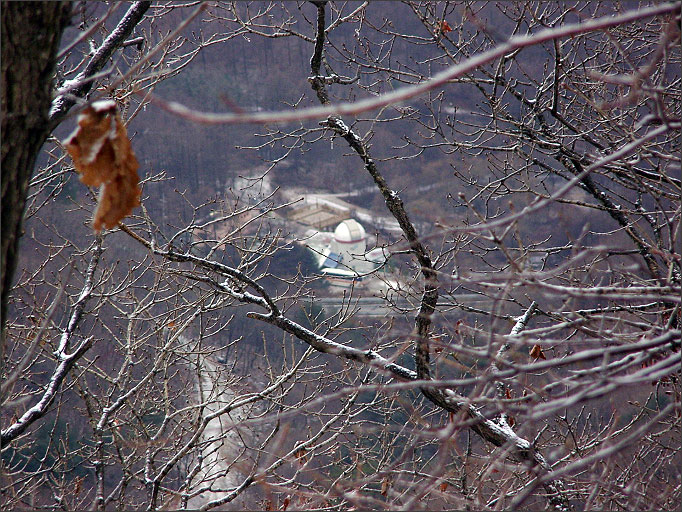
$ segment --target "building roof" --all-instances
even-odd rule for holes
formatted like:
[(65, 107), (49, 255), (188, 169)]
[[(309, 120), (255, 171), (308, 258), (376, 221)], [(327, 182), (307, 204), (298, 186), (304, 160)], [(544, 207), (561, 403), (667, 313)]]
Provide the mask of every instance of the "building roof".
[(346, 219), (338, 225), (334, 232), (334, 239), (339, 243), (355, 243), (366, 240), (365, 239), (366, 234), (363, 226), (353, 219)]
[(289, 219), (314, 227), (318, 229), (323, 229), (338, 223), (347, 216), (347, 213), (339, 213), (328, 208), (323, 205), (306, 205), (302, 207), (290, 210), (288, 214)]
[(330, 252), (321, 266), (329, 268), (335, 268), (339, 265), (343, 258), (340, 254), (334, 252)]

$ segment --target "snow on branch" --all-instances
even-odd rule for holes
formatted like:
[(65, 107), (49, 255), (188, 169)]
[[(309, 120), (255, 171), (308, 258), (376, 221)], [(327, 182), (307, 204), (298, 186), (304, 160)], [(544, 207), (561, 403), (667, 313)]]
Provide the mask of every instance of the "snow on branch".
[(86, 66), (74, 79), (66, 81), (58, 90), (49, 113), (49, 124), (54, 128), (60, 123), (79, 98), (84, 98), (92, 88), (93, 84), (91, 78), (101, 71), (108, 60), (118, 48), (123, 45), (151, 5), (151, 1), (139, 1), (132, 4), (121, 20), (96, 51)]
[(4, 447), (23, 433), (37, 420), (45, 415), (60, 389), (63, 382), (76, 362), (82, 357), (93, 344), (93, 338), (89, 337), (82, 341), (72, 353), (67, 353), (72, 338), (80, 322), (86, 304), (92, 293), (94, 282), (94, 275), (101, 255), (103, 251), (101, 237), (97, 237), (90, 262), (87, 270), (85, 282), (77, 300), (73, 307), (67, 326), (62, 335), (57, 349), (54, 353), (58, 363), (38, 403), (31, 407), (11, 425), (1, 433), (1, 443)]

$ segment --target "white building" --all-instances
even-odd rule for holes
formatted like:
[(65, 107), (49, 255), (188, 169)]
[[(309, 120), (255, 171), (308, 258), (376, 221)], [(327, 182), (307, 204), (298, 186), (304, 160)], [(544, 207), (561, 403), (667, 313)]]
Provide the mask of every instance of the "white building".
[(386, 260), (388, 256), (382, 248), (377, 248), (366, 253), (366, 233), (362, 225), (353, 219), (346, 219), (339, 224), (331, 237), (320, 232), (314, 239), (319, 242), (327, 242), (321, 245), (308, 244), (316, 254), (321, 273), (329, 278), (334, 282), (350, 282), (360, 280), (367, 274), (379, 268)]

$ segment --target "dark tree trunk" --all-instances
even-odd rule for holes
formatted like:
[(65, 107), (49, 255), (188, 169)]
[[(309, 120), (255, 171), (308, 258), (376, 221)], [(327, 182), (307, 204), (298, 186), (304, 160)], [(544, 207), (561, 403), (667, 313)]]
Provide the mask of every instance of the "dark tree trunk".
[(17, 248), (22, 229), (22, 221), (29, 181), (35, 165), (37, 154), (50, 132), (48, 118), (57, 53), (62, 33), (70, 18), (71, 2), (8, 2), (2, 1), (1, 61), (2, 79), (1, 101), (2, 113), (2, 179), (0, 287), (1, 303), (1, 323), (0, 358), (4, 351), (4, 336), (9, 294), (17, 261)]

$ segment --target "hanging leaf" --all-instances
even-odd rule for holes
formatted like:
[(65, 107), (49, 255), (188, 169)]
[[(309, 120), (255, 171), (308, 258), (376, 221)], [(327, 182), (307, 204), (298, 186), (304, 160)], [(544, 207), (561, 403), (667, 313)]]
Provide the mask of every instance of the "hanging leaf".
[(442, 20), (440, 24), (440, 29), (441, 33), (446, 34), (452, 31), (453, 29), (451, 28), (446, 20)]
[(300, 448), (296, 450), (294, 454), (297, 459), (298, 460), (299, 464), (304, 465), (307, 461), (306, 451), (305, 448)]
[(381, 495), (385, 497), (386, 495), (387, 497), (388, 490), (390, 486), (390, 481), (389, 477), (385, 477), (382, 482), (381, 491)]
[(540, 359), (546, 360), (546, 357), (543, 352), (541, 347), (538, 344), (534, 345), (530, 351), (530, 356), (535, 359), (535, 360)]
[(80, 476), (75, 478), (72, 485), (73, 485), (73, 489), (72, 493), (77, 496), (81, 493), (82, 489), (82, 485), (84, 480), (84, 476)]
[(109, 100), (96, 102), (85, 108), (78, 118), (78, 127), (65, 142), (65, 147), (72, 158), (76, 169), (81, 175), (80, 180), (87, 185), (100, 187), (98, 202), (93, 221), (93, 227), (98, 233), (103, 227), (110, 229), (116, 226), (119, 221), (132, 213), (132, 209), (140, 205), (141, 192), (137, 171), (139, 164), (134, 154), (124, 125), (117, 111), (115, 102)]
[(448, 483), (446, 482), (442, 482), (439, 486), (439, 488), (441, 492), (445, 492), (448, 486)]

